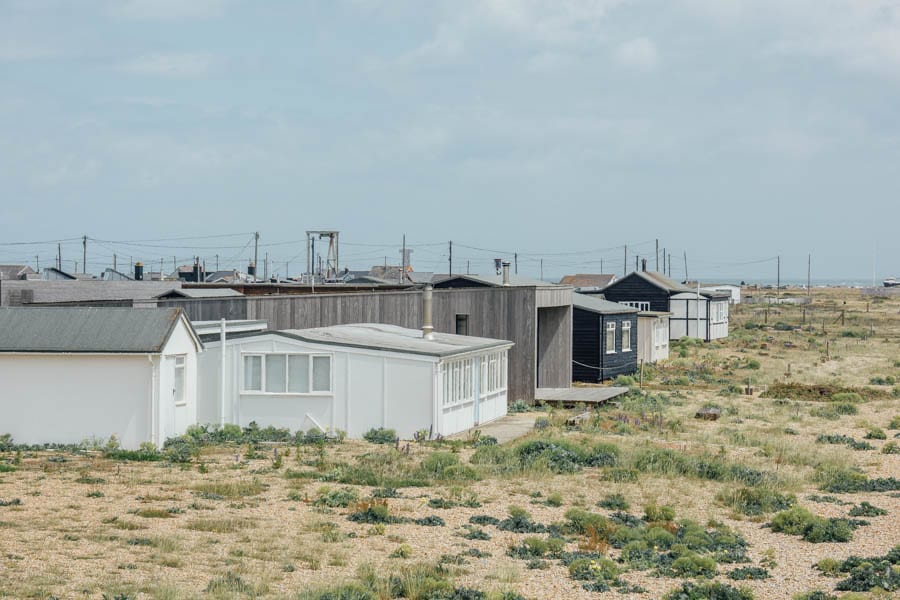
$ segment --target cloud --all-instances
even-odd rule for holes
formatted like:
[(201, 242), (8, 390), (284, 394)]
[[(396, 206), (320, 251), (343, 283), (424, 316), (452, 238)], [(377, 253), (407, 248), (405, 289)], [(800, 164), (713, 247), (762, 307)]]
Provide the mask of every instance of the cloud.
[(18, 39), (14, 37), (9, 37), (3, 36), (0, 40), (0, 62), (20, 62), (51, 59), (59, 57), (61, 54), (59, 50), (51, 45), (41, 43), (31, 40)]
[(228, 0), (113, 0), (106, 6), (106, 14), (116, 19), (139, 21), (167, 21), (208, 19), (221, 16), (225, 10)]
[(624, 0), (556, 0), (550, 3), (543, 0), (489, 0), (478, 4), (480, 17), (497, 27), (513, 32), (523, 37), (549, 45), (560, 46), (568, 46), (577, 45), (596, 36), (596, 28), (608, 15), (611, 9), (625, 3)]
[(649, 39), (645, 37), (639, 37), (631, 40), (620, 45), (615, 52), (615, 57), (618, 63), (624, 66), (644, 70), (649, 70), (654, 68), (659, 62), (659, 56), (655, 44)]
[(143, 55), (128, 61), (121, 65), (121, 69), (134, 74), (181, 79), (199, 78), (208, 74), (215, 65), (215, 57), (208, 53), (196, 52), (194, 53), (152, 53)]

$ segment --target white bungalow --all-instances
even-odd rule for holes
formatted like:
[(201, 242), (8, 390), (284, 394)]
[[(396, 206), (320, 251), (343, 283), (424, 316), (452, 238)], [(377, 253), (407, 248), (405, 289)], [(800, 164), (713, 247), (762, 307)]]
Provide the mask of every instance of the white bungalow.
[(90, 438), (108, 438), (114, 434), (125, 448), (135, 448), (145, 441), (160, 446), (168, 438), (184, 433), (188, 425), (196, 422), (197, 357), (203, 346), (186, 317), (178, 308), (158, 309), (47, 307), (0, 308), (0, 428), (0, 433), (10, 433), (16, 442), (30, 444), (59, 443), (78, 443)]
[(199, 422), (204, 423), (233, 423), (245, 426), (251, 422), (299, 430), (344, 431), (356, 439), (375, 426), (397, 430), (398, 435), (409, 440), (420, 429), (447, 436), (504, 416), (507, 409), (507, 354), (512, 342), (442, 333), (423, 335), (423, 331), (376, 323), (352, 324), (301, 330), (253, 331), (253, 323), (244, 323), (228, 329), (216, 340), (207, 338), (206, 351), (200, 360)]
[(637, 355), (638, 361), (652, 363), (668, 359), (670, 334), (669, 329), (669, 321), (671, 313), (665, 312), (643, 311), (638, 313), (638, 334)]

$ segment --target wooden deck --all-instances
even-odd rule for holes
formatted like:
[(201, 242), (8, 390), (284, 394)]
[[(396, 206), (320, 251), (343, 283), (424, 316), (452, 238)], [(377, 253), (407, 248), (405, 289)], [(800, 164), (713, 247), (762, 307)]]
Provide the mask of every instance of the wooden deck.
[(568, 404), (584, 403), (589, 404), (601, 404), (628, 392), (629, 388), (612, 386), (608, 387), (581, 387), (559, 388), (540, 388), (535, 391), (535, 401), (540, 402), (546, 402)]

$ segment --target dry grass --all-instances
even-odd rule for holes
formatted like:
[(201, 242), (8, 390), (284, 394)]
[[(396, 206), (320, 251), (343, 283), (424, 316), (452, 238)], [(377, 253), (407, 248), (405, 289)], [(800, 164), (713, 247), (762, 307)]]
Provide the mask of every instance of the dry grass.
[[(812, 544), (759, 527), (769, 517), (747, 516), (715, 498), (742, 485), (733, 481), (688, 477), (666, 471), (637, 473), (637, 480), (615, 480), (609, 468), (586, 468), (577, 473), (556, 475), (541, 467), (470, 481), (398, 489), (400, 497), (388, 499), (391, 515), (410, 520), (436, 514), (446, 521), (445, 527), (421, 527), (408, 521), (378, 525), (348, 521), (348, 509), (312, 505), (321, 483), (284, 474), (337, 472), (366, 454), (394, 451), (350, 441), (334, 447), (292, 449), (281, 470), (271, 470), (271, 459), (235, 461), (234, 449), (207, 448), (201, 457), (208, 471), (149, 463), (116, 463), (92, 456), (64, 455), (65, 462), (48, 460), (59, 453), (24, 453), (14, 471), (0, 473), (0, 500), (21, 499), (21, 505), (0, 506), (0, 598), (96, 597), (130, 594), (132, 598), (168, 600), (241, 597), (289, 598), (299, 590), (354, 578), (360, 569), (384, 576), (413, 561), (429, 562), (474, 550), (491, 554), (480, 558), (468, 556), (452, 574), (456, 584), (485, 590), (514, 588), (529, 598), (598, 598), (568, 577), (566, 569), (551, 559), (548, 569), (527, 569), (524, 562), (505, 556), (509, 546), (520, 544), (524, 535), (484, 526), (491, 540), (462, 538), (473, 514), (504, 518), (511, 503), (526, 508), (536, 523), (558, 523), (572, 506), (608, 515), (595, 504), (612, 493), (622, 494), (637, 515), (646, 504), (672, 505), (679, 518), (724, 522), (748, 539), (752, 564), (773, 557), (772, 579), (747, 582), (759, 598), (781, 599), (811, 588), (833, 589), (835, 582), (810, 567), (821, 558), (882, 554), (900, 539), (900, 498), (890, 494), (835, 495), (847, 503), (869, 502), (889, 511), (887, 516), (871, 517), (848, 544)], [(742, 465), (777, 476), (776, 491), (795, 494), (801, 504), (822, 517), (845, 517), (850, 505), (807, 501), (817, 490), (818, 470), (857, 467), (871, 477), (900, 476), (900, 457), (879, 452), (898, 431), (887, 428), (900, 409), (891, 386), (869, 385), (872, 378), (900, 377), (900, 299), (869, 304), (852, 290), (816, 291), (811, 312), (814, 330), (745, 329), (744, 324), (765, 322), (765, 307), (741, 306), (732, 313), (732, 337), (725, 342), (692, 347), (648, 374), (646, 389), (669, 397), (663, 407), (632, 404), (608, 408), (579, 432), (564, 429), (567, 411), (553, 410), (546, 415), (554, 426), (545, 434), (573, 441), (614, 443), (620, 450), (620, 464), (631, 465), (650, 448), (670, 449), (681, 455)], [(814, 408), (828, 403), (759, 398), (759, 391), (777, 381), (880, 389), (885, 397), (857, 404), (857, 415), (814, 416)], [(888, 440), (871, 440), (874, 451), (854, 451), (845, 446), (816, 444), (816, 436), (824, 432), (861, 439), (874, 426), (886, 430)], [(648, 589), (643, 598), (659, 598), (678, 581), (632, 570), (623, 577)], [(434, 449), (413, 444), (410, 457), (398, 457), (384, 469), (391, 477), (402, 478)], [(802, 307), (769, 307), (769, 324), (803, 325)], [(695, 410), (709, 402), (721, 406), (724, 415), (716, 422), (694, 420)], [(729, 385), (743, 386), (749, 377), (756, 391), (751, 397), (727, 391)], [(411, 560), (387, 558), (401, 543), (412, 547)], [(872, 330), (877, 333), (867, 339), (842, 337), (842, 331)], [(429, 508), (429, 497), (455, 502), (451, 508)], [(373, 487), (328, 483), (353, 488), (365, 499)], [(592, 541), (576, 536), (566, 546), (569, 551)], [(457, 455), (466, 466), (474, 450), (461, 447)], [(678, 377), (693, 377), (691, 385), (671, 384)], [(743, 368), (750, 359), (760, 362), (758, 369)], [(464, 505), (470, 499), (482, 504), (477, 508)]]

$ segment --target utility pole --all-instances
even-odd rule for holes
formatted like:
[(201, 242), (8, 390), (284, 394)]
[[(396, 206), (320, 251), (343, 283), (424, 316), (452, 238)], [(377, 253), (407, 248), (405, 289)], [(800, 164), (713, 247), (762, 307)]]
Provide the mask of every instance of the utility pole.
[(215, 258), (216, 271), (219, 271), (219, 255), (217, 254), (216, 253)]
[(407, 259), (406, 246), (406, 238), (404, 233), (403, 235), (402, 241), (401, 260), (401, 267), (399, 277), (399, 283), (402, 284), (404, 283), (406, 272), (406, 263)]
[(62, 262), (61, 247), (61, 243), (58, 243), (57, 265), (57, 270), (62, 270)]
[(666, 270), (666, 250), (664, 247), (663, 252), (663, 268), (662, 273), (665, 275), (667, 271)]
[(36, 272), (40, 273), (40, 267), (39, 256), (37, 255), (35, 256), (36, 266)]
[(258, 265), (258, 248), (259, 232), (257, 231), (254, 235), (254, 282), (257, 281)]
[(658, 237), (655, 242), (655, 268), (656, 272), (659, 272), (659, 242)]
[(780, 298), (780, 292), (781, 288), (780, 283), (780, 254), (777, 257), (777, 273), (776, 294), (776, 298)]
[(811, 252), (808, 256), (808, 263), (807, 286), (807, 294), (808, 298), (811, 297)]
[(600, 272), (601, 274), (604, 273), (604, 267), (603, 258), (601, 258), (600, 261)]
[(116, 271), (117, 271), (117, 257), (115, 253), (113, 255), (113, 270)]
[(686, 251), (685, 249), (684, 254), (684, 263), (685, 277), (685, 281), (689, 281), (688, 268)]
[(624, 252), (623, 273), (623, 277), (627, 275), (628, 258), (627, 245), (628, 244), (624, 245)]
[(453, 269), (453, 243), (452, 241), (453, 240), (449, 241), (449, 276), (452, 277)]
[[(517, 253), (514, 253), (514, 274), (517, 274), (518, 272), (518, 268)], [(468, 271), (467, 269), (467, 273), (468, 275)]]
[(468, 259), (466, 262), (466, 274), (469, 275), (470, 273), (470, 262)]
[(543, 258), (541, 258), (540, 261), (540, 278), (542, 282), (543, 280)]
[(87, 244), (87, 237), (88, 236), (84, 235), (82, 240), (83, 244), (83, 259), (82, 263), (83, 267), (83, 272), (87, 272), (86, 250)]
[(638, 271), (639, 269), (639, 255), (635, 255), (635, 271)]
[(668, 258), (668, 276), (671, 278), (672, 261), (671, 257), (671, 253), (669, 253)]
[(268, 254), (266, 251), (264, 261), (264, 280), (268, 282)]

